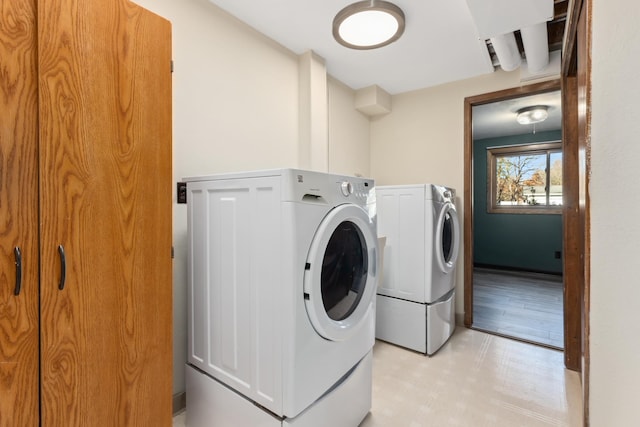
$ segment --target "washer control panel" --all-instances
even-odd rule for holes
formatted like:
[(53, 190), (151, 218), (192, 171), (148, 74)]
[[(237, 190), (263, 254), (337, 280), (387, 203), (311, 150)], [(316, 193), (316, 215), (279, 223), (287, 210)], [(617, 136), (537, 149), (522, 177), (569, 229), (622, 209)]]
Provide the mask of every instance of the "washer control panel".
[(367, 201), (370, 195), (373, 185), (367, 181), (361, 180), (355, 180), (353, 181), (345, 180), (337, 183), (338, 187), (339, 194), (346, 198), (351, 198), (353, 197), (358, 200), (365, 202)]
[(341, 184), (341, 191), (344, 196), (348, 196), (353, 193), (354, 190), (353, 185), (351, 182), (347, 181), (343, 181)]

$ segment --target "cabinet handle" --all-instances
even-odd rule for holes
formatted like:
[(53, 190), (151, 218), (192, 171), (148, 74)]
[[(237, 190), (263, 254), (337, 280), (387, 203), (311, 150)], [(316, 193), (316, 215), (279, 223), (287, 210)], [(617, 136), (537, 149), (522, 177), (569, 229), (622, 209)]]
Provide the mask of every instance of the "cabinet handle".
[(20, 294), (22, 285), (22, 257), (20, 248), (16, 246), (14, 249), (15, 260), (16, 272), (16, 280), (15, 284), (14, 295), (17, 296)]
[(58, 247), (58, 251), (60, 256), (61, 268), (61, 272), (60, 281), (58, 287), (59, 290), (63, 290), (65, 286), (66, 276), (66, 258), (64, 249), (63, 245), (59, 245)]

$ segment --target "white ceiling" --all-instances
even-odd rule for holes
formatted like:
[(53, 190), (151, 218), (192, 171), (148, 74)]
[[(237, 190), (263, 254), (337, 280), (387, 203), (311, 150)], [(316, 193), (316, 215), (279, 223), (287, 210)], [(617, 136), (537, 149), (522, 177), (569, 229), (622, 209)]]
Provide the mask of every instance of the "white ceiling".
[[(405, 12), (406, 26), (404, 34), (398, 41), (377, 50), (352, 50), (337, 43), (332, 37), (332, 21), (337, 12), (356, 0), (208, 0), (222, 9), (297, 54), (312, 50), (324, 59), (328, 73), (355, 90), (376, 84), (391, 94), (395, 94), (492, 73), (494, 68), (484, 39), (480, 39), (468, 3), (472, 6), (475, 19), (480, 20), (480, 29), (484, 32), (490, 31), (483, 24), (520, 26), (526, 24), (535, 15), (537, 20), (553, 11), (553, 0), (392, 0)], [(545, 99), (523, 99), (477, 107), (474, 111), (474, 135), (483, 138), (527, 132), (515, 122), (515, 111), (534, 102), (551, 106), (548, 121), (536, 126), (536, 130), (560, 129), (560, 96), (550, 99), (545, 95), (537, 95)]]
[[(480, 139), (529, 133), (534, 131), (539, 132), (561, 129), (562, 114), (560, 90), (546, 93), (527, 96), (509, 100), (476, 106), (473, 107), (472, 115), (473, 123), (473, 139)], [(533, 125), (522, 125), (516, 122), (516, 114), (519, 109), (535, 105), (544, 105), (548, 106), (549, 117), (543, 122)]]
[(393, 0), (405, 12), (406, 26), (403, 36), (396, 42), (376, 50), (352, 50), (337, 43), (332, 37), (332, 22), (336, 13), (354, 1), (348, 0), (208, 0), (297, 54), (312, 50), (325, 60), (328, 73), (354, 89), (358, 89), (376, 84), (391, 94), (395, 94), (486, 74), (494, 71), (485, 41), (479, 39), (466, 0)]

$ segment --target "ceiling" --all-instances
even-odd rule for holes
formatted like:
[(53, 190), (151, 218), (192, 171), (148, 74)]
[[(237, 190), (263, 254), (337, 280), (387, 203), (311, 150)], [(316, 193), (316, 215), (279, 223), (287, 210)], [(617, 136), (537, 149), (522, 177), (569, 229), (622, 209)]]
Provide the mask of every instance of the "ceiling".
[[(472, 111), (473, 125), (473, 139), (482, 139), (544, 131), (561, 130), (562, 115), (560, 91), (551, 92), (522, 97), (498, 102), (474, 106)], [(522, 108), (536, 105), (548, 105), (548, 118), (543, 122), (533, 125), (522, 125), (516, 122), (517, 111)]]
[(394, 0), (395, 4), (403, 10), (406, 17), (405, 32), (399, 40), (385, 47), (374, 50), (352, 50), (337, 43), (332, 37), (332, 21), (337, 12), (353, 1), (347, 0), (210, 0), (210, 1), (297, 54), (312, 50), (324, 59), (328, 73), (354, 89), (377, 85), (392, 94), (413, 90), (493, 72), (490, 56), (484, 42), (476, 37), (475, 28), (465, 0), (428, 1), (422, 0)]
[[(329, 74), (356, 90), (376, 84), (392, 95), (491, 73), (498, 63), (490, 41), (477, 37), (479, 32), (468, 4), (479, 3), (484, 15), (499, 15), (507, 8), (517, 15), (524, 4), (535, 4), (538, 0), (393, 0), (404, 12), (406, 19), (405, 32), (399, 40), (383, 48), (372, 50), (352, 50), (337, 43), (332, 37), (332, 21), (337, 12), (356, 0), (208, 0), (222, 9), (297, 54), (311, 50), (324, 59)], [(501, 105), (487, 106), (474, 114), (474, 126), (480, 134), (493, 136), (498, 115), (511, 125), (514, 108), (524, 101), (513, 100)], [(549, 51), (559, 50), (562, 44), (568, 0), (546, 0), (554, 2), (553, 19), (547, 23)], [(522, 56), (524, 51), (519, 31), (515, 30), (516, 41)], [(551, 116), (544, 125), (538, 125), (539, 130), (554, 123), (556, 119)], [(482, 10), (484, 3), (496, 5), (491, 11)]]

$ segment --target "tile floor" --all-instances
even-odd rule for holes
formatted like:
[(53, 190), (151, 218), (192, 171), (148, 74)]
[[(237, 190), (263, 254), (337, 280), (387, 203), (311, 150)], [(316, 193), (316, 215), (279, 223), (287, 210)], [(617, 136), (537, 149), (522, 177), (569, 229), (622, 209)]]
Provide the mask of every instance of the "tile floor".
[[(582, 409), (579, 374), (564, 369), (562, 352), (487, 334), (479, 331), (458, 327), (453, 337), (440, 351), (430, 358), (408, 350), (378, 341), (374, 348), (373, 387), (373, 405), (370, 413), (359, 427), (471, 426), (475, 427), (560, 426), (575, 427), (582, 426)], [(174, 427), (185, 427), (185, 412), (174, 417)]]

